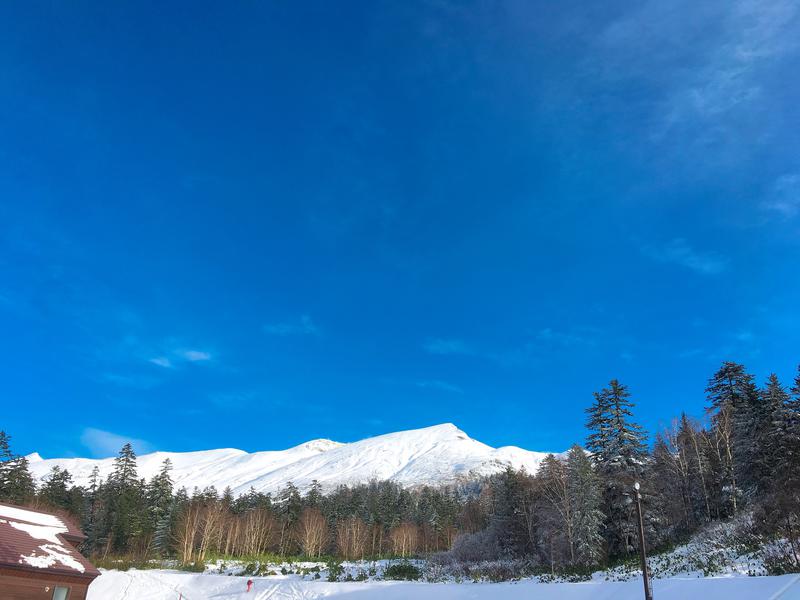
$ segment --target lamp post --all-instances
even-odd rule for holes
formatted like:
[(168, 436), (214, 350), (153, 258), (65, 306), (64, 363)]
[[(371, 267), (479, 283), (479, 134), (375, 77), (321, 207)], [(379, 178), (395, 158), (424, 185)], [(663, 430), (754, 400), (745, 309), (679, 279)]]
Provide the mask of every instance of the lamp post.
[(642, 569), (645, 600), (653, 600), (653, 598), (647, 565), (643, 521), (641, 505), (640, 485), (638, 481), (634, 483), (635, 499), (637, 514), (640, 556)]

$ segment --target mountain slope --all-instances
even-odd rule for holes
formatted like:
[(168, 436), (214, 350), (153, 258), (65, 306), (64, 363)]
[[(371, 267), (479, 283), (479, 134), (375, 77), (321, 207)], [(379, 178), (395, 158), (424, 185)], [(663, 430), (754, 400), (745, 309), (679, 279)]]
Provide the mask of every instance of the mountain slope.
[[(315, 479), (327, 490), (341, 484), (363, 483), (372, 479), (391, 480), (408, 487), (451, 483), (460, 479), (496, 473), (509, 466), (535, 472), (546, 453), (534, 452), (514, 447), (493, 448), (471, 438), (451, 423), (431, 427), (382, 435), (343, 445), (329, 440), (314, 440), (286, 450), (249, 453), (234, 448), (192, 452), (156, 452), (138, 457), (139, 476), (149, 479), (157, 472), (165, 459), (169, 458), (173, 465), (172, 477), (176, 487), (201, 488), (212, 485), (220, 491), (229, 485), (235, 495), (246, 493), (251, 487), (260, 492), (276, 492), (291, 481), (300, 489), (307, 489)], [(113, 459), (43, 459), (35, 453), (28, 457), (31, 470), (37, 480), (41, 480), (54, 465), (69, 470), (76, 485), (86, 485), (95, 465), (99, 468), (101, 477), (105, 478), (113, 469)]]

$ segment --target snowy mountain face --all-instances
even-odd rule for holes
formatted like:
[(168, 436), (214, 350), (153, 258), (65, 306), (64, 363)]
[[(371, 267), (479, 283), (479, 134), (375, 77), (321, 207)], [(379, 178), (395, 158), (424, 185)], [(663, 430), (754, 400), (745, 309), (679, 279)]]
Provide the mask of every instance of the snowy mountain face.
[[(547, 453), (529, 451), (515, 447), (494, 448), (472, 439), (451, 423), (426, 428), (387, 434), (346, 444), (325, 440), (314, 440), (286, 450), (249, 453), (234, 448), (192, 452), (156, 452), (137, 457), (139, 476), (149, 479), (159, 471), (164, 460), (169, 458), (173, 464), (172, 476), (176, 489), (213, 486), (220, 491), (229, 486), (235, 495), (246, 493), (252, 486), (256, 491), (275, 493), (291, 482), (301, 490), (308, 489), (315, 479), (328, 491), (341, 484), (359, 484), (374, 480), (390, 480), (407, 487), (426, 485), (441, 485), (497, 473), (509, 466), (535, 473)], [(113, 471), (114, 459), (43, 459), (36, 453), (28, 456), (31, 471), (37, 480), (42, 480), (54, 465), (70, 471), (76, 485), (87, 485), (93, 467), (98, 466), (102, 479)]]

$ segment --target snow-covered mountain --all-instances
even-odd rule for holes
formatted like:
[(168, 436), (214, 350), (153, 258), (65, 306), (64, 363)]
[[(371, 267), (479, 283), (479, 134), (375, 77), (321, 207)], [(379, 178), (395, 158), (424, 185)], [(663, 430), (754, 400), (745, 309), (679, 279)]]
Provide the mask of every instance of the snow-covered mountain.
[[(149, 479), (158, 471), (167, 457), (173, 464), (172, 477), (176, 487), (201, 488), (212, 485), (221, 491), (229, 485), (235, 495), (246, 493), (251, 487), (260, 492), (276, 492), (291, 481), (303, 491), (316, 479), (327, 491), (340, 484), (364, 483), (372, 479), (391, 480), (408, 487), (451, 483), (459, 480), (496, 473), (509, 466), (535, 472), (547, 453), (530, 451), (511, 446), (496, 449), (473, 439), (451, 423), (421, 429), (392, 433), (345, 444), (323, 439), (311, 441), (286, 450), (249, 453), (236, 449), (224, 449), (190, 452), (156, 452), (138, 456), (139, 476)], [(28, 456), (31, 471), (37, 480), (43, 479), (54, 465), (69, 470), (76, 485), (86, 485), (93, 467), (99, 467), (101, 478), (112, 472), (114, 459), (43, 459), (36, 453)]]

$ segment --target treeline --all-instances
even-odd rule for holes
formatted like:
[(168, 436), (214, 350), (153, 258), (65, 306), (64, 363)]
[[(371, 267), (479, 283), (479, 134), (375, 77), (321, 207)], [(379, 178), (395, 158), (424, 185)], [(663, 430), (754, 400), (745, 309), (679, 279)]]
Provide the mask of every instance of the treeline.
[(638, 551), (634, 482), (639, 482), (646, 538), (650, 550), (664, 548), (685, 540), (709, 522), (727, 519), (747, 510), (753, 517), (754, 535), (767, 539), (786, 539), (789, 548), (781, 569), (800, 571), (798, 532), (800, 513), (800, 372), (788, 391), (773, 374), (760, 389), (742, 365), (726, 361), (710, 380), (706, 389), (707, 417), (704, 423), (679, 414), (667, 429), (656, 434), (652, 447), (647, 447), (648, 434), (633, 419), (633, 405), (627, 387), (615, 380), (596, 394), (587, 412), (587, 454), (576, 445), (563, 457), (548, 456), (536, 475), (510, 470), (489, 479), (477, 499), (466, 501), (485, 523), (457, 537), (451, 555), (465, 561), (506, 557), (529, 558), (556, 571), (568, 568), (589, 568), (626, 558)]
[(159, 557), (176, 557), (184, 564), (200, 562), (212, 555), (239, 557), (272, 554), (283, 556), (302, 555), (318, 558), (326, 554), (348, 559), (428, 553), (449, 549), (457, 532), (461, 506), (456, 488), (424, 488), (408, 490), (388, 480), (355, 486), (341, 486), (327, 495), (316, 482), (303, 494), (291, 482), (275, 496), (252, 490), (235, 498), (229, 488), (219, 493), (213, 486), (188, 492), (185, 488), (174, 490), (169, 459), (165, 460), (160, 471), (149, 481), (138, 478), (135, 452), (130, 444), (125, 444), (114, 462), (113, 472), (103, 481), (96, 466), (86, 487), (73, 485), (71, 473), (55, 466), (36, 490), (24, 457), (11, 455), (8, 435), (1, 433), (0, 442), (5, 458), (0, 476), (0, 501), (54, 508), (70, 515), (80, 523), (88, 538), (82, 550), (91, 556), (104, 557), (125, 555), (137, 560)]
[(115, 460), (114, 471), (103, 481), (95, 469), (88, 486), (74, 486), (70, 473), (55, 467), (37, 488), (24, 458), (11, 454), (8, 435), (0, 434), (0, 499), (21, 504), (37, 503), (72, 513), (88, 535), (85, 551), (94, 556), (175, 557), (183, 563), (201, 562), (212, 555), (240, 557), (268, 554), (318, 556), (332, 555), (347, 559), (418, 555), (445, 551), (450, 559), (464, 562), (511, 558), (556, 571), (593, 568), (630, 556), (638, 550), (633, 483), (639, 482), (648, 545), (654, 550), (682, 541), (704, 525), (749, 511), (760, 535), (788, 540), (787, 569), (799, 570), (797, 532), (800, 515), (800, 374), (788, 390), (772, 374), (760, 388), (742, 365), (726, 361), (711, 378), (706, 389), (707, 415), (701, 422), (681, 414), (648, 445), (649, 435), (635, 422), (629, 389), (615, 380), (596, 394), (587, 412), (588, 436), (584, 448), (576, 445), (562, 456), (548, 455), (535, 474), (511, 470), (457, 487), (406, 489), (387, 481), (339, 488), (324, 495), (318, 483), (303, 493), (290, 483), (276, 495), (251, 491), (234, 499), (232, 491), (174, 489), (168, 460), (150, 482), (138, 478), (134, 450), (126, 443)]

